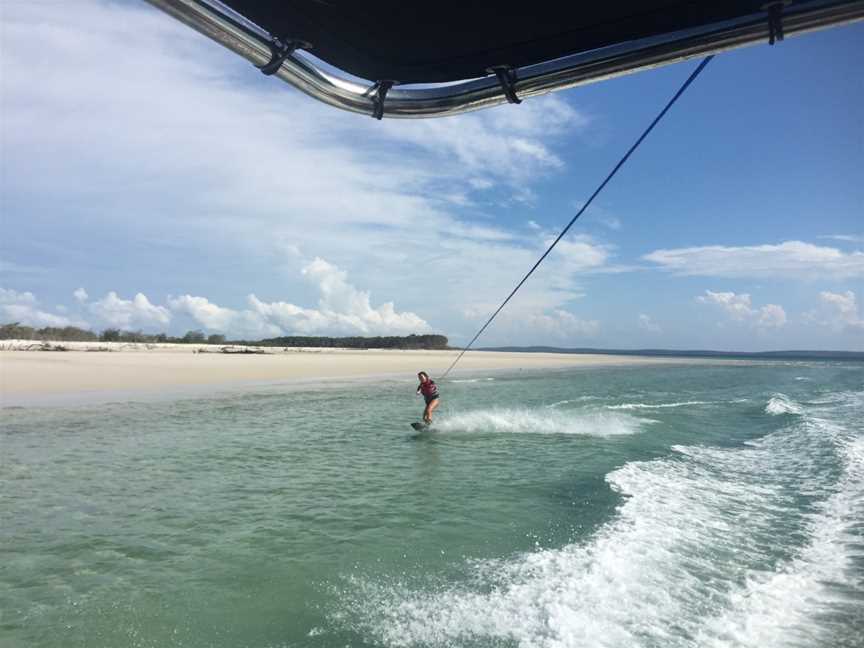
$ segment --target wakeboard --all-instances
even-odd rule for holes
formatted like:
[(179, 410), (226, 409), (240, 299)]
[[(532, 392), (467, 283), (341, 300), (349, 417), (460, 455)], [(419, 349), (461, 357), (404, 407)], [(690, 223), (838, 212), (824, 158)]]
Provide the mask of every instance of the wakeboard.
[(424, 422), (412, 422), (411, 427), (415, 430), (420, 432), (429, 430), (430, 426)]

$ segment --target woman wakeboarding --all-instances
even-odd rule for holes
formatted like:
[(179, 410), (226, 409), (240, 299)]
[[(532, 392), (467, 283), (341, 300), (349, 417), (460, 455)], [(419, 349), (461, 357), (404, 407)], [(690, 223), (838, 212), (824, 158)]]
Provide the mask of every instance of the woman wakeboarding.
[(417, 374), (420, 382), (416, 391), (417, 395), (422, 394), (425, 400), (425, 408), (423, 414), (423, 420), (426, 425), (431, 425), (432, 421), (432, 413), (437, 408), (440, 403), (440, 399), (437, 385), (424, 370)]

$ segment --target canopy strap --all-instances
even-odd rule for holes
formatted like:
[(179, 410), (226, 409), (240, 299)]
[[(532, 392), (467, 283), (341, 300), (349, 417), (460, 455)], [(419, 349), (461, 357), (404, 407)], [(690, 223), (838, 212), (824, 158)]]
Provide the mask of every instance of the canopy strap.
[(384, 104), (387, 94), (395, 83), (393, 80), (383, 80), (376, 82), (369, 91), (374, 93), (372, 97), (373, 107), (372, 117), (378, 120), (383, 119), (384, 109)]
[(670, 100), (615, 166), (581, 208), (537, 261), (464, 348), (450, 366), (440, 378), (445, 378), (504, 307), (565, 235), (576, 221), (586, 210), (644, 140), (711, 60), (713, 55), (704, 58)]
[(496, 75), (503, 93), (510, 104), (518, 104), (523, 101), (517, 95), (515, 89), (516, 76), (513, 67), (508, 65), (501, 65), (488, 68), (488, 70)]
[(259, 68), (264, 75), (273, 75), (280, 69), (285, 60), (291, 56), (297, 49), (311, 49), (312, 45), (302, 40), (273, 38), (268, 43), (271, 54), (271, 58), (269, 62), (259, 67)]
[(784, 41), (783, 16), (783, 10), (786, 5), (789, 4), (789, 0), (775, 0), (777, 1), (767, 3), (762, 6), (763, 10), (767, 11), (768, 15), (769, 41), (769, 45), (773, 45), (777, 42)]

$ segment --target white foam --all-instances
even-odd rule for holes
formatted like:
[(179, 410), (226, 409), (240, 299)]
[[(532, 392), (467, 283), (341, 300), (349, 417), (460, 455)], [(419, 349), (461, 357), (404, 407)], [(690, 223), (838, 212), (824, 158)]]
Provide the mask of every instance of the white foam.
[(662, 403), (653, 404), (649, 403), (627, 403), (616, 405), (612, 405), (606, 406), (607, 409), (614, 410), (656, 409), (686, 407), (687, 406), (713, 404), (711, 401), (684, 401), (684, 402)]
[(545, 406), (548, 408), (555, 408), (566, 404), (579, 402), (583, 402), (595, 400), (603, 400), (603, 397), (587, 395), (586, 396), (582, 396), (571, 399), (562, 400)]
[[(828, 627), (837, 623), (830, 618), (840, 612), (853, 616), (861, 593), (845, 598), (833, 585), (847, 581), (847, 570), (854, 564), (864, 562), (864, 550), (854, 529), (864, 518), (864, 439), (859, 438), (845, 447), (846, 469), (834, 495), (827, 499), (808, 523), (812, 539), (797, 555), (774, 570), (751, 570), (746, 579), (746, 585), (731, 595), (729, 608), (706, 624), (698, 640), (699, 645), (720, 646), (764, 647), (794, 645), (829, 645), (825, 635)], [(825, 625), (818, 623), (821, 617), (828, 617)]]
[(705, 585), (692, 572), (694, 565), (709, 569), (711, 564), (700, 559), (696, 550), (718, 533), (729, 534), (736, 540), (736, 530), (719, 516), (711, 514), (712, 485), (689, 471), (682, 462), (664, 461), (628, 464), (607, 477), (613, 488), (629, 496), (620, 508), (618, 516), (587, 543), (526, 554), (509, 561), (485, 561), (469, 566), (474, 572), (470, 580), (487, 584), (478, 590), (453, 587), (430, 592), (414, 591), (399, 584), (358, 583), (359, 590), (353, 603), (363, 609), (358, 625), (386, 645), (458, 645), (483, 638), (534, 648), (561, 648), (581, 645), (603, 647), (676, 644), (675, 627), (693, 631), (696, 617), (688, 602), (706, 600)]
[(494, 381), (495, 379), (491, 377), (485, 378), (463, 379), (452, 379), (447, 382), (453, 383), (472, 383), (483, 382)]
[[(849, 441), (843, 426), (813, 416), (795, 420), (781, 430), (740, 448), (675, 446), (676, 456), (644, 462), (630, 462), (606, 476), (611, 488), (625, 496), (614, 517), (593, 536), (562, 548), (537, 551), (508, 559), (467, 562), (465, 584), (433, 584), (421, 589), (398, 582), (357, 579), (345, 595), (352, 627), (388, 646), (454, 646), (476, 641), (536, 648), (654, 646), (684, 647), (703, 646), (825, 645), (838, 609), (836, 583), (844, 583), (844, 570), (861, 550), (851, 532), (864, 516), (864, 440)], [(776, 548), (794, 549), (780, 532), (798, 517), (808, 538), (797, 555), (784, 561), (775, 557)], [(815, 516), (802, 511), (796, 501), (799, 495), (813, 495), (823, 504)], [(829, 478), (839, 457), (845, 462), (841, 480)]]
[(644, 426), (654, 421), (623, 414), (596, 412), (551, 411), (545, 408), (543, 410), (527, 409), (496, 409), (480, 410), (455, 414), (435, 422), (436, 432), (460, 432), (475, 433), (479, 432), (582, 435), (603, 437), (607, 436), (635, 434), (643, 430)]
[(573, 402), (570, 400), (562, 400), (545, 406), (548, 408), (551, 409)]
[(778, 393), (773, 396), (768, 402), (765, 408), (765, 412), (772, 415), (789, 414), (803, 414), (803, 408), (797, 403), (784, 394)]

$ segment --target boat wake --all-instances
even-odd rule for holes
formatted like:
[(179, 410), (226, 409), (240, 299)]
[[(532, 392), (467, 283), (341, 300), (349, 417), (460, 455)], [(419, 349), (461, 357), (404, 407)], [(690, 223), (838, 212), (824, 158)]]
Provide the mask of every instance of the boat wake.
[(601, 437), (636, 434), (655, 421), (624, 414), (601, 412), (571, 412), (544, 408), (543, 410), (525, 409), (490, 409), (459, 413), (436, 422), (435, 427), (438, 432), (536, 434), (562, 434)]
[(605, 409), (614, 410), (626, 410), (649, 409), (656, 409), (675, 408), (699, 405), (704, 405), (715, 404), (710, 401), (682, 401), (684, 402), (662, 403), (653, 404), (649, 403), (627, 403), (615, 405), (608, 405)]
[(772, 415), (791, 414), (802, 414), (803, 410), (801, 406), (786, 395), (777, 393), (768, 402), (765, 408), (765, 412)]
[[(863, 619), (854, 606), (864, 595), (864, 584), (845, 577), (851, 563), (864, 559), (859, 526), (864, 516), (864, 440), (847, 423), (860, 415), (861, 405), (840, 422), (806, 409), (779, 393), (767, 404), (766, 414), (797, 413), (801, 415), (768, 436), (737, 447), (676, 446), (674, 455), (648, 461), (632, 461), (607, 474), (606, 481), (623, 498), (614, 516), (589, 539), (559, 548), (532, 552), (505, 559), (464, 563), (464, 579), (458, 583), (429, 582), (424, 588), (379, 578), (354, 578), (342, 596), (347, 612), (339, 617), (377, 642), (393, 646), (511, 645), (551, 648), (570, 646), (752, 646), (817, 645), (854, 646), (857, 636), (836, 625), (837, 617)], [(644, 422), (631, 418), (606, 420), (589, 416), (559, 417), (527, 411), (504, 410), (464, 413), (447, 422), (452, 430), (530, 431), (601, 434), (610, 429), (638, 431)]]

